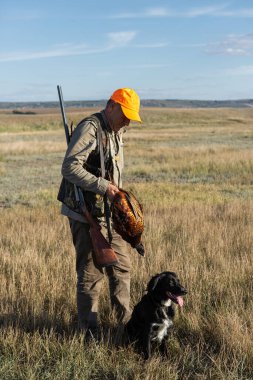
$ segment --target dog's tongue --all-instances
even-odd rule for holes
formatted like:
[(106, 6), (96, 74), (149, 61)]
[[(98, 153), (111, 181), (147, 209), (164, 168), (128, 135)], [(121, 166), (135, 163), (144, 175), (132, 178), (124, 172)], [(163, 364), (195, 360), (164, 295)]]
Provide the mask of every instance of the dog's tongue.
[(167, 293), (167, 295), (172, 301), (176, 303), (181, 307), (182, 307), (184, 302), (182, 297), (171, 293)]
[(182, 307), (184, 302), (182, 297), (181, 296), (177, 296), (176, 299), (179, 306)]

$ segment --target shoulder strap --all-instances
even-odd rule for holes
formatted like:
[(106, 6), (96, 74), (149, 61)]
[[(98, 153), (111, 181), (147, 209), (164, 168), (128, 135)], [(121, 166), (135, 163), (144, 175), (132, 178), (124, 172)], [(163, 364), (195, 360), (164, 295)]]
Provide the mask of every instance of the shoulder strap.
[(98, 141), (100, 157), (101, 171), (101, 175), (104, 179), (105, 177), (105, 163), (104, 152), (102, 138), (102, 130), (100, 124), (98, 126), (97, 137), (98, 135)]
[(99, 152), (100, 156), (101, 174), (102, 178), (105, 178), (105, 161), (103, 145), (102, 136), (102, 126), (104, 122), (102, 115), (99, 113), (98, 113), (91, 115), (92, 119), (98, 119), (95, 121), (100, 121), (98, 122), (97, 123), (97, 133)]
[(81, 122), (86, 121), (94, 121), (97, 126), (97, 136), (98, 146), (100, 157), (101, 170), (101, 174), (102, 178), (105, 178), (105, 161), (103, 145), (102, 136), (102, 126), (104, 122), (103, 119), (102, 115), (100, 113), (96, 113), (82, 120)]
[(86, 122), (94, 122), (97, 126), (101, 121), (102, 123), (102, 118), (98, 117), (99, 113), (95, 113), (97, 114), (93, 114), (87, 117), (86, 117), (80, 121), (77, 125), (78, 126), (83, 123)]

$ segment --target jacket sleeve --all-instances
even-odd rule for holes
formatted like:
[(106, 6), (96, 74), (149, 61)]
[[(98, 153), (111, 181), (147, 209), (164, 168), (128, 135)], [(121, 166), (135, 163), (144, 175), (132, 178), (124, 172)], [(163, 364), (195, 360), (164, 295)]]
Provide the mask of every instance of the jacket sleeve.
[(97, 177), (87, 171), (83, 166), (87, 159), (90, 153), (96, 148), (97, 140), (97, 129), (96, 125), (91, 122), (85, 122), (78, 125), (75, 130), (72, 137), (67, 149), (65, 157), (63, 161), (62, 168), (62, 175), (70, 182), (80, 187), (84, 190), (104, 195), (109, 184), (109, 181), (101, 177)]

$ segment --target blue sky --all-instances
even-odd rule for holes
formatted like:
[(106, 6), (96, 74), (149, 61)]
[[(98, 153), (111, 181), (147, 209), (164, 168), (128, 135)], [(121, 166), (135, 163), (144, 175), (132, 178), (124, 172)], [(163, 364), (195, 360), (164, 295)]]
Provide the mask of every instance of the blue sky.
[(45, 0), (41, 1), (33, 0), (0, 0), (0, 101), (50, 101), (57, 100), (56, 84), (62, 85), (65, 100), (107, 99), (118, 87), (132, 87), (137, 91), (142, 99), (238, 99), (253, 98), (253, 0), (224, 1), (156, 0), (115, 1), (111, 0)]

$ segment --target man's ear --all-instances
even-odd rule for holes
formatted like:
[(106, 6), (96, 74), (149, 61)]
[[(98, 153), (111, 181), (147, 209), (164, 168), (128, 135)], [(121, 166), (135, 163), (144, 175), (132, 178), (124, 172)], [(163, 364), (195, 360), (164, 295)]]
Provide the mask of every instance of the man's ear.
[(116, 104), (113, 100), (110, 99), (107, 104), (106, 109), (109, 110), (110, 113), (114, 108)]

